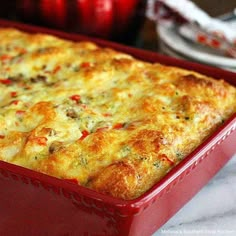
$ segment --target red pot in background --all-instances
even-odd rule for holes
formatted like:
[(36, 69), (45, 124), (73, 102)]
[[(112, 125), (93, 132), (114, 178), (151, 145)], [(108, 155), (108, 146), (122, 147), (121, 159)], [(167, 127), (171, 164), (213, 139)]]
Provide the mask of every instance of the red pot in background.
[(69, 0), (17, 0), (17, 11), (24, 21), (61, 29), (71, 32), (76, 32), (103, 38), (124, 42), (130, 41), (136, 37), (145, 17), (146, 0)]

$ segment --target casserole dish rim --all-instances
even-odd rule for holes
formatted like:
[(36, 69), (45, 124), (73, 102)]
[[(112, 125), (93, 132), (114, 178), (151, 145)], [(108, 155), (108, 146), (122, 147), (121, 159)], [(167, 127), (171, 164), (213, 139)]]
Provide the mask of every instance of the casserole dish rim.
[[(43, 183), (67, 190), (77, 194), (81, 194), (97, 201), (103, 201), (110, 205), (122, 211), (114, 211), (114, 214), (118, 214), (122, 217), (126, 217), (126, 212), (132, 213), (134, 215), (138, 214), (148, 206), (150, 201), (155, 201), (155, 199), (159, 197), (159, 193), (172, 181), (175, 179), (192, 164), (200, 158), (203, 154), (216, 145), (220, 145), (220, 141), (236, 129), (236, 114), (235, 114), (230, 118), (221, 126), (190, 154), (169, 172), (150, 189), (139, 197), (131, 200), (125, 200), (116, 198), (99, 193), (94, 190), (68, 182), (65, 180), (61, 179), (31, 170), (2, 161), (0, 161), (0, 167), (5, 169), (11, 172), (16, 173), (31, 179), (35, 179)], [(66, 33), (59, 31), (36, 26), (19, 23), (0, 19), (0, 27), (12, 27), (30, 33), (44, 33), (54, 35), (61, 38), (74, 41), (80, 41), (85, 40), (93, 42), (103, 47), (109, 47), (122, 52), (130, 54), (136, 58), (144, 60), (144, 61), (161, 63), (170, 66), (174, 66), (190, 70), (193, 70), (206, 75), (218, 79), (225, 76), (228, 77), (226, 81), (233, 84), (233, 78), (236, 74), (232, 72), (224, 71), (224, 70), (195, 63), (184, 61), (144, 50), (133, 48), (115, 43), (82, 35)], [(236, 80), (233, 85), (236, 86)]]

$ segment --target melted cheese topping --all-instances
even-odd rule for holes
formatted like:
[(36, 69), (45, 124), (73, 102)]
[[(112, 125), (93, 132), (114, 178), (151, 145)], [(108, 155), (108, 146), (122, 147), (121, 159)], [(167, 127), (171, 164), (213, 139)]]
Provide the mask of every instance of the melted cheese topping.
[(133, 199), (144, 193), (193, 150), (221, 124), (236, 111), (236, 89), (222, 80), (218, 81), (194, 72), (157, 64), (151, 64), (137, 60), (130, 56), (107, 48), (101, 48), (90, 42), (82, 42), (76, 43), (60, 39), (52, 36), (39, 34), (31, 35), (12, 29), (0, 29), (1, 42), (0, 47), (0, 160), (12, 163), (63, 179), (71, 180), (100, 192), (124, 199)]

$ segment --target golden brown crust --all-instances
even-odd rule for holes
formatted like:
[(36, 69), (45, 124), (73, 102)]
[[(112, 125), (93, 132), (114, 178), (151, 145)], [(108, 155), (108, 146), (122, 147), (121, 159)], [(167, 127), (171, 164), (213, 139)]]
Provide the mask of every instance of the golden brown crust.
[(0, 29), (1, 44), (0, 49), (0, 159), (60, 178), (76, 180), (79, 184), (109, 195), (124, 199), (134, 199), (147, 191), (186, 156), (191, 152), (219, 126), (236, 111), (236, 89), (222, 80), (218, 81), (195, 72), (172, 67), (144, 62), (135, 59), (131, 56), (108, 48), (101, 48), (90, 42), (83, 42), (75, 43), (47, 35), (39, 34), (32, 35), (12, 29)]

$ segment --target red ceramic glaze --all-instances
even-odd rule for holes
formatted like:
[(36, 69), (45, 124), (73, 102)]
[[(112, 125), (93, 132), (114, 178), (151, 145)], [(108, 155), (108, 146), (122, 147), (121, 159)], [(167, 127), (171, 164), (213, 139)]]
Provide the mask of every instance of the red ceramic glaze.
[(64, 31), (77, 32), (102, 38), (130, 40), (131, 36), (134, 38), (144, 19), (145, 14), (146, 0), (69, 0), (71, 1), (63, 0), (38, 0), (34, 1), (30, 0), (15, 0), (17, 6), (19, 15), (23, 16), (24, 20), (56, 28), (63, 29)]
[(92, 11), (92, 5), (91, 1), (89, 2), (86, 0), (76, 0), (76, 13), (78, 12), (81, 14), (75, 14), (77, 19), (77, 23), (80, 28), (81, 28), (80, 31), (84, 33), (88, 32), (88, 30), (92, 27), (93, 21), (91, 21)]
[(138, 1), (134, 0), (128, 0), (130, 1), (122, 0), (114, 0), (114, 9), (116, 29), (120, 33), (122, 33), (122, 29), (127, 27), (130, 22), (130, 18), (131, 20), (134, 16), (134, 12), (133, 9), (137, 9)]
[[(121, 200), (95, 192), (89, 189), (79, 186), (71, 181), (59, 179), (1, 161), (0, 162), (0, 235), (8, 236), (28, 235), (72, 236), (85, 235), (104, 236), (123, 235), (150, 235), (157, 230), (187, 202), (217, 173), (236, 152), (236, 115), (233, 115), (228, 121), (170, 172), (159, 182), (139, 198), (129, 201)], [(219, 69), (176, 59), (142, 50), (131, 48), (106, 41), (94, 39), (83, 36), (45, 29), (1, 20), (0, 27), (14, 27), (27, 32), (36, 32), (49, 33), (72, 41), (91, 40), (102, 46), (111, 47), (129, 53), (142, 60), (176, 66), (200, 72), (218, 79), (223, 78), (231, 84), (236, 85), (236, 74)]]
[(96, 32), (99, 32), (99, 35), (104, 38), (108, 38), (111, 33), (113, 25), (113, 15), (114, 9), (113, 2), (109, 0), (93, 0), (93, 6), (94, 10), (93, 21), (94, 27), (93, 25), (92, 30), (96, 36)]
[(53, 0), (55, 1), (47, 0), (41, 0), (39, 6), (41, 10), (41, 16), (45, 22), (49, 22), (51, 24), (57, 27), (63, 28), (66, 27), (67, 17), (67, 7), (66, 9), (67, 4), (67, 0)]

